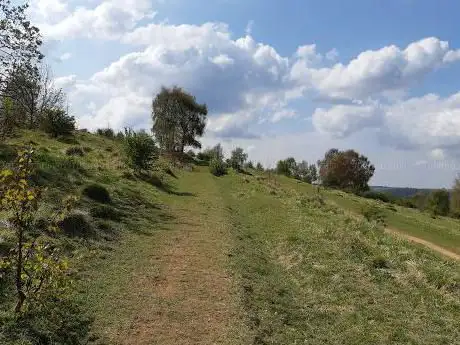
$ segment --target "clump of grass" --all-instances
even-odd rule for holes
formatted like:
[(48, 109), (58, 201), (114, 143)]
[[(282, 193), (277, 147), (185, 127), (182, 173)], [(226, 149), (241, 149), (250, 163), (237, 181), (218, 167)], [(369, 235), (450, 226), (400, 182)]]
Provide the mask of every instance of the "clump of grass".
[(103, 186), (98, 184), (90, 184), (83, 189), (82, 194), (87, 197), (95, 201), (106, 204), (111, 203), (111, 199), (109, 191)]
[(385, 258), (381, 256), (377, 256), (379, 257), (375, 257), (372, 261), (372, 264), (371, 264), (374, 269), (386, 269), (390, 268), (390, 264), (388, 260)]
[(66, 149), (66, 155), (71, 156), (80, 156), (80, 157), (84, 156), (84, 151), (81, 147), (77, 146), (73, 146)]
[(79, 211), (75, 211), (64, 218), (59, 224), (59, 226), (64, 233), (69, 236), (76, 237), (88, 237), (94, 233), (94, 229), (93, 229), (91, 220), (87, 214)]

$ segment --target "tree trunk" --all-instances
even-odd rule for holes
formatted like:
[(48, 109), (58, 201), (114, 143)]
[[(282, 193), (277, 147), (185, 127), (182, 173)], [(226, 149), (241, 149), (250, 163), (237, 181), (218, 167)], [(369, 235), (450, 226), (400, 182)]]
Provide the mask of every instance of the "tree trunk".
[(15, 308), (15, 312), (18, 313), (21, 311), (23, 305), (26, 298), (25, 294), (23, 291), (23, 285), (21, 276), (23, 268), (23, 256), (22, 252), (23, 248), (23, 230), (19, 228), (18, 233), (18, 247), (17, 260), (16, 277), (15, 276), (16, 283), (16, 287), (18, 300)]

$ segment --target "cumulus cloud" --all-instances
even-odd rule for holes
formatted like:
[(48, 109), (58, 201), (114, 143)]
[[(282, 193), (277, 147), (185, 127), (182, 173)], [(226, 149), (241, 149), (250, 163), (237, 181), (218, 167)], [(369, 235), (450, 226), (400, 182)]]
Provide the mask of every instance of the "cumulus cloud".
[(406, 48), (402, 49), (394, 45), (384, 47), (378, 50), (365, 51), (361, 53), (347, 64), (338, 63), (331, 67), (315, 68), (311, 66), (311, 50), (304, 49), (297, 53), (298, 59), (294, 64), (291, 71), (291, 78), (307, 86), (309, 90), (317, 91), (322, 97), (345, 99), (366, 99), (370, 97), (377, 96), (386, 91), (402, 89), (421, 79), (428, 73), (448, 63), (456, 61), (460, 58), (460, 52), (449, 49), (449, 43), (434, 37), (430, 37), (409, 44)]
[[(209, 131), (223, 137), (234, 136), (255, 137), (245, 128), (247, 123), (261, 116), (269, 117), (279, 111), (278, 119), (289, 116), (288, 112), (282, 112), (289, 92), (295, 85), (286, 78), (289, 70), (289, 59), (280, 56), (273, 47), (259, 43), (249, 36), (233, 39), (226, 25), (217, 23), (207, 23), (200, 26), (184, 25), (151, 24), (134, 30), (123, 37), (125, 43), (140, 46), (140, 50), (125, 55), (102, 70), (96, 73), (88, 80), (77, 83), (71, 95), (75, 103), (88, 104), (90, 100), (104, 109), (104, 116), (93, 113), (94, 121), (85, 122), (96, 126), (99, 120), (104, 121), (110, 113), (118, 119), (114, 123), (121, 124), (129, 121), (131, 116), (135, 117), (140, 116), (128, 111), (122, 111), (123, 107), (110, 99), (121, 99), (125, 95), (134, 94), (143, 99), (145, 106), (142, 110), (146, 126), (149, 121), (149, 106), (152, 96), (163, 86), (179, 85), (196, 96), (198, 102), (206, 102), (210, 111)], [(105, 103), (98, 105), (100, 99), (107, 99)]]
[(54, 79), (54, 84), (57, 88), (61, 88), (67, 90), (73, 88), (75, 85), (77, 80), (77, 76), (75, 75), (70, 75), (66, 76), (60, 77)]
[(30, 12), (44, 35), (47, 39), (54, 39), (58, 40), (71, 38), (116, 39), (121, 37), (121, 35), (132, 29), (142, 20), (146, 18), (152, 18), (156, 14), (152, 9), (152, 3), (148, 0), (109, 0), (103, 1), (95, 7), (91, 8), (83, 6), (77, 6), (71, 9), (67, 4), (58, 0), (33, 0), (31, 4)]
[(460, 92), (444, 98), (434, 94), (430, 94), (420, 97), (416, 97), (390, 104), (384, 105), (379, 103), (355, 105), (338, 105), (325, 109), (316, 109), (313, 115), (313, 124), (321, 132), (329, 133), (338, 137), (342, 137), (366, 128), (379, 128), (381, 143), (404, 149), (416, 149), (423, 148), (430, 151), (433, 158), (442, 159), (445, 152), (452, 155), (460, 156), (457, 150), (460, 144)]
[(328, 109), (318, 108), (313, 112), (312, 121), (315, 127), (322, 133), (330, 133), (337, 137), (343, 137), (362, 129), (372, 127), (377, 127), (381, 124), (382, 118), (382, 113), (380, 107), (377, 105), (338, 105)]

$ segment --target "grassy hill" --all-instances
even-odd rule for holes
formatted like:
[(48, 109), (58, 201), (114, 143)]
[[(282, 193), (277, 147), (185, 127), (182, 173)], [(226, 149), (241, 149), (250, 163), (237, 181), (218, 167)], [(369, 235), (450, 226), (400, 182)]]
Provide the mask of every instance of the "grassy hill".
[[(78, 133), (72, 141), (60, 142), (36, 132), (27, 132), (0, 146), (0, 161), (7, 162), (13, 157), (12, 146), (32, 141), (37, 148), (38, 172), (37, 183), (48, 186), (45, 210), (55, 208), (65, 194), (72, 193), (81, 196), (76, 212), (86, 221), (51, 239), (66, 249), (76, 271), (73, 300), (80, 302), (81, 309), (92, 318), (73, 339), (87, 338), (95, 344), (458, 344), (460, 337), (460, 263), (431, 249), (386, 232), (383, 225), (362, 217), (362, 209), (376, 207), (386, 219), (386, 226), (402, 233), (426, 240), (453, 253), (460, 253), (460, 221), (446, 218), (433, 219), (424, 213), (331, 190), (318, 190), (313, 186), (283, 177), (256, 173), (240, 174), (232, 172), (222, 178), (211, 175), (207, 167), (191, 164), (178, 168), (164, 160), (150, 176), (136, 177), (125, 167), (120, 142), (87, 133)], [(44, 315), (39, 322), (14, 327), (2, 318), (0, 338), (2, 344), (52, 344)], [(88, 196), (87, 189), (95, 184), (109, 191), (110, 201), (103, 203)], [(2, 316), (11, 308), (12, 291), (1, 285)], [(7, 230), (3, 229), (0, 236), (5, 251), (11, 243)], [(83, 156), (68, 156), (68, 148), (82, 147)], [(61, 336), (55, 343), (73, 343)], [(36, 333), (43, 334), (43, 342), (37, 342)]]

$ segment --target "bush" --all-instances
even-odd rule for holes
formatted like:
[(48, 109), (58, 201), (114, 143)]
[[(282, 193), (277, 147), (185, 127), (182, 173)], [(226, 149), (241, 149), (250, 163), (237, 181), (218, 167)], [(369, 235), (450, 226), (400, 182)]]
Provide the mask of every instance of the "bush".
[(110, 139), (114, 139), (115, 138), (115, 134), (113, 130), (114, 129), (109, 128), (106, 128), (102, 129), (97, 129), (96, 134), (102, 136), (106, 137)]
[(158, 159), (158, 150), (152, 137), (143, 131), (139, 132), (135, 132), (131, 130), (125, 130), (124, 148), (127, 158), (128, 166), (137, 172), (144, 170), (149, 170), (152, 166), (154, 162)]
[(119, 211), (118, 211), (113, 207), (106, 205), (97, 205), (92, 208), (91, 207), (90, 213), (92, 217), (97, 218), (116, 221), (120, 221), (121, 219), (121, 215)]
[(102, 203), (110, 203), (111, 199), (110, 194), (106, 188), (98, 184), (92, 184), (87, 186), (83, 189), (82, 194), (95, 201)]
[(374, 221), (378, 223), (379, 224), (385, 225), (386, 221), (385, 216), (382, 210), (378, 207), (374, 205), (370, 205), (366, 207), (362, 210), (363, 217), (364, 216), (365, 217), (367, 221)]
[(66, 155), (71, 156), (84, 156), (84, 151), (81, 147), (77, 146), (75, 146), (67, 148), (66, 153)]
[(212, 159), (210, 162), (209, 166), (210, 170), (211, 173), (216, 176), (221, 176), (226, 174), (227, 172), (227, 168), (225, 163), (221, 160), (216, 159)]
[(88, 215), (82, 212), (75, 211), (67, 216), (58, 224), (60, 228), (66, 235), (74, 237), (85, 237), (89, 235), (93, 234), (93, 228), (91, 224), (91, 220), (89, 219)]
[(41, 123), (41, 129), (55, 138), (59, 136), (67, 136), (72, 134), (75, 130), (75, 120), (73, 116), (69, 116), (64, 110), (58, 109), (47, 109), (44, 113)]
[(449, 191), (444, 189), (442, 190), (436, 190), (431, 192), (429, 196), (428, 202), (428, 206), (429, 210), (433, 216), (439, 216), (437, 215), (446, 216), (450, 213), (450, 198)]

